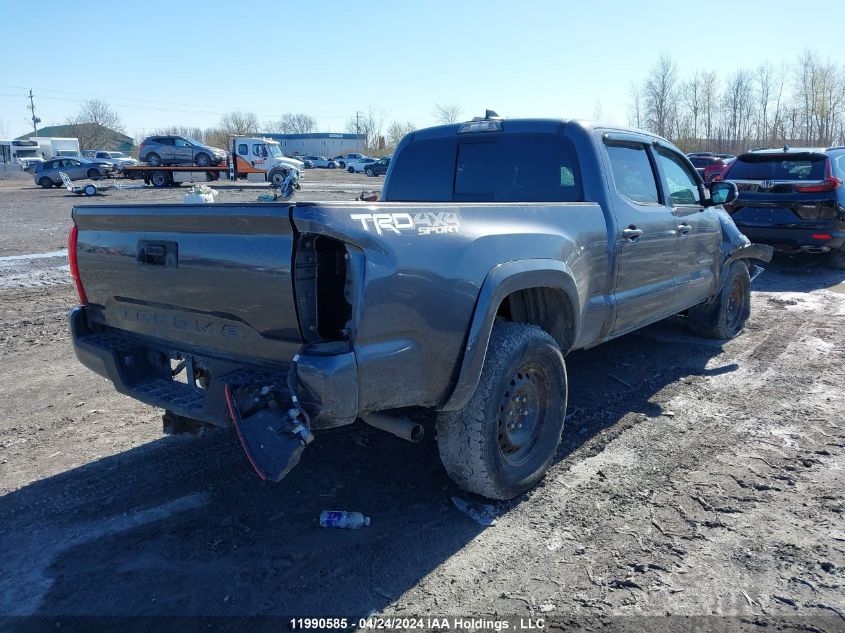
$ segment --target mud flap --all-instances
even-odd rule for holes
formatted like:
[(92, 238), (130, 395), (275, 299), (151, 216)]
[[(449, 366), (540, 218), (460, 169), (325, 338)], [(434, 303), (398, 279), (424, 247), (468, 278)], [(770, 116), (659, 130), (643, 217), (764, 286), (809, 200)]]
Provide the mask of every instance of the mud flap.
[(298, 418), (296, 409), (286, 410), (275, 407), (267, 407), (242, 418), (235, 395), (229, 385), (225, 386), (225, 395), (228, 409), (242, 446), (249, 461), (261, 479), (277, 482), (284, 478), (299, 462), (302, 451), (313, 439), (313, 435), (306, 425)]

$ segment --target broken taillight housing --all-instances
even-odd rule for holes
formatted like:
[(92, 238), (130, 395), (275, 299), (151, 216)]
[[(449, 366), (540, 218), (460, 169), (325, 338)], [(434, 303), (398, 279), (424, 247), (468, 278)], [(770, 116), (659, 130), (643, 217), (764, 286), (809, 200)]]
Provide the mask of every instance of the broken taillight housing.
[(77, 254), (78, 227), (74, 224), (70, 232), (68, 240), (68, 246), (69, 268), (76, 287), (79, 298), (81, 304), (87, 304), (87, 298), (79, 273)]

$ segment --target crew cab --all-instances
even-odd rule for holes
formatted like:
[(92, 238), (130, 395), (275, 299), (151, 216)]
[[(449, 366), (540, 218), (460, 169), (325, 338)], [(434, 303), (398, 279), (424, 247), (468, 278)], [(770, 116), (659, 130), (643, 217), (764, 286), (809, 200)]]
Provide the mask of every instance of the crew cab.
[(492, 498), (512, 498), (537, 484), (553, 461), (564, 429), (568, 387), (564, 357), (571, 351), (597, 345), (680, 312), (700, 336), (728, 339), (739, 334), (750, 314), (750, 285), (772, 248), (750, 244), (720, 205), (736, 198), (734, 183), (704, 184), (685, 156), (665, 139), (634, 130), (552, 119), (502, 119), (489, 112), (483, 119), (415, 131), (400, 141), (385, 178), (382, 202), (331, 202), (75, 206), (69, 245), (70, 265), (81, 303), (68, 316), (76, 355), (85, 366), (110, 379), (118, 391), (163, 410), (166, 432), (193, 432), (208, 425), (231, 426), (259, 477), (279, 481), (318, 433), (359, 420), (413, 442), (419, 439), (427, 426), (404, 415), (407, 408), (430, 410), (443, 466), (461, 488)]

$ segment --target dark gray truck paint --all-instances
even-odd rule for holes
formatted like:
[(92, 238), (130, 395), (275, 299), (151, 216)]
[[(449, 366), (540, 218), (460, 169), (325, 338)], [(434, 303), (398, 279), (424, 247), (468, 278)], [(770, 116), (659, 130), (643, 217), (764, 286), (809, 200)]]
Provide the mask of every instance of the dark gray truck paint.
[[(405, 138), (397, 149), (384, 183), (384, 202), (260, 204), (77, 206), (72, 212), (78, 231), (78, 266), (89, 303), (70, 312), (75, 353), (85, 365), (112, 380), (118, 390), (140, 400), (210, 424), (228, 425), (229, 417), (222, 394), (223, 384), (282, 383), (294, 356), (301, 397), (316, 429), (350, 423), (363, 413), (413, 406), (456, 411), (470, 399), (478, 382), (494, 320), (509, 294), (535, 288), (508, 306), (512, 317), (528, 320), (540, 307), (553, 308), (542, 323), (564, 352), (592, 346), (707, 301), (718, 293), (723, 272), (736, 257), (768, 260), (771, 251), (749, 244), (722, 209), (697, 202), (674, 206), (659, 182), (659, 201), (643, 205), (619, 194), (606, 146), (643, 146), (658, 177), (664, 176), (656, 152), (681, 153), (665, 141), (644, 133), (555, 120), (506, 120), (499, 135), (558, 136), (575, 147), (583, 202), (470, 202), (451, 199), (432, 189), (432, 201), (398, 201), (392, 173), (402, 168), (404, 149), (420, 141), (456, 138), (458, 125), (424, 129)], [(181, 353), (207, 384), (181, 384), (170, 379), (170, 360)], [(433, 167), (434, 176), (455, 177), (449, 164)], [(709, 195), (697, 175), (700, 201)], [(452, 184), (433, 181), (432, 186), (451, 190)]]

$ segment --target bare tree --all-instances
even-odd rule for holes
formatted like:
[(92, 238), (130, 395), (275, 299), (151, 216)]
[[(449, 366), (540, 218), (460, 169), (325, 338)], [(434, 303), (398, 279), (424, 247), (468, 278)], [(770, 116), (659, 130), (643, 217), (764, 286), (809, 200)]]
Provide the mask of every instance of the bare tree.
[(197, 127), (183, 126), (168, 126), (155, 129), (151, 132), (151, 135), (166, 135), (181, 136), (201, 141), (204, 141), (204, 133), (202, 129)]
[(714, 129), (714, 125), (717, 113), (718, 93), (719, 88), (715, 72), (703, 72), (701, 76), (702, 88), (702, 122), (704, 126), (704, 133), (709, 149), (713, 149)]
[(406, 122), (393, 121), (388, 128), (386, 141), (387, 147), (394, 150), (404, 136), (416, 130), (416, 127), (414, 123), (410, 121)]
[(89, 149), (98, 148), (110, 149), (114, 142), (114, 133), (124, 134), (124, 127), (120, 117), (111, 107), (108, 103), (98, 99), (92, 99), (82, 103), (77, 114), (67, 120), (68, 125), (72, 126), (72, 132), (79, 140), (81, 148)]
[(384, 148), (386, 143), (382, 133), (384, 122), (384, 116), (381, 111), (370, 105), (366, 112), (359, 112), (354, 116), (349, 118), (346, 125), (346, 130), (363, 136), (363, 150), (369, 153), (375, 153)]
[(630, 87), (630, 100), (628, 108), (628, 116), (629, 124), (637, 128), (642, 128), (644, 124), (643, 109), (643, 99), (641, 86), (636, 82), (631, 82)]
[(217, 128), (213, 128), (205, 131), (205, 142), (213, 146), (224, 148), (229, 146), (229, 140), (231, 136), (251, 136), (259, 133), (259, 125), (258, 120), (255, 114), (251, 112), (239, 111), (233, 111), (223, 116)]
[(677, 104), (678, 105), (676, 87), (678, 74), (676, 65), (668, 55), (662, 55), (655, 66), (650, 70), (643, 86), (643, 91), (646, 110), (646, 119), (649, 129), (661, 136), (670, 137), (676, 122)]
[(458, 105), (452, 104), (440, 105), (442, 104), (435, 104), (434, 110), (431, 115), (441, 124), (450, 124), (459, 122), (460, 120), (462, 110)]
[(599, 121), (603, 119), (603, 109), (602, 104), (600, 100), (596, 100), (593, 111), (593, 120)]
[(282, 115), (278, 121), (269, 123), (265, 125), (266, 131), (288, 134), (307, 134), (315, 132), (317, 128), (317, 123), (314, 118), (304, 113), (287, 113)]
[(682, 93), (682, 100), (688, 114), (689, 122), (687, 137), (697, 143), (699, 138), (700, 124), (704, 106), (704, 88), (700, 71), (696, 71), (692, 77), (683, 84)]
[(0, 137), (5, 139), (9, 137), (9, 126), (6, 120), (0, 120)]

